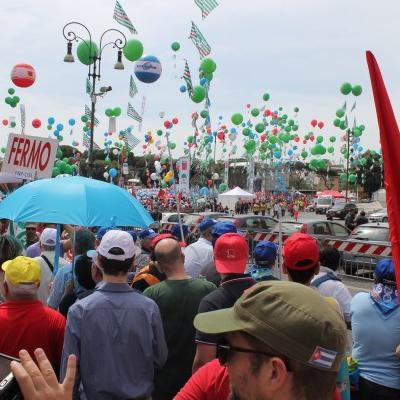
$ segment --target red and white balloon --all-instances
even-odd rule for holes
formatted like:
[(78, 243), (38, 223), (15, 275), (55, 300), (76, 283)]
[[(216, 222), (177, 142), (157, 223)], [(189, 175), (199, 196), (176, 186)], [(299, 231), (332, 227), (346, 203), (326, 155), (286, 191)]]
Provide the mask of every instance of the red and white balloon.
[(36, 73), (34, 67), (28, 64), (22, 63), (14, 66), (11, 71), (11, 79), (14, 84), (19, 87), (26, 88), (32, 86), (36, 79)]

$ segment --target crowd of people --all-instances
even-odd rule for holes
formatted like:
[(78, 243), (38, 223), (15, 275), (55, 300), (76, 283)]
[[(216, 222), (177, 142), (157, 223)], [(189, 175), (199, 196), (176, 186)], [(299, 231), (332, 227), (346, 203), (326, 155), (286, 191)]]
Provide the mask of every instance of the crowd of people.
[[(281, 272), (277, 267), (278, 248), (273, 242), (259, 241), (250, 255), (248, 243), (233, 223), (205, 219), (199, 225), (200, 238), (195, 242), (187, 245), (188, 230), (175, 228), (169, 233), (160, 234), (150, 228), (137, 232), (102, 226), (95, 230), (65, 226), (59, 239), (53, 224), (35, 224), (30, 245), (25, 249), (13, 235), (3, 233), (0, 237), (0, 352), (20, 359), (20, 363), (12, 362), (11, 367), (26, 400), (116, 399), (189, 400), (259, 399), (272, 400), (330, 400), (349, 399), (351, 386), (353, 400), (392, 400), (400, 398), (400, 360), (396, 352), (400, 339), (399, 305), (393, 264), (390, 259), (382, 259), (376, 266), (374, 283), (369, 293), (359, 293), (353, 297), (336, 273), (341, 255), (335, 247), (321, 247), (313, 237), (303, 233), (295, 233), (285, 241), (282, 251), (283, 263)], [(348, 338), (348, 329), (352, 329), (352, 344)], [(58, 251), (62, 255), (55, 263)]]

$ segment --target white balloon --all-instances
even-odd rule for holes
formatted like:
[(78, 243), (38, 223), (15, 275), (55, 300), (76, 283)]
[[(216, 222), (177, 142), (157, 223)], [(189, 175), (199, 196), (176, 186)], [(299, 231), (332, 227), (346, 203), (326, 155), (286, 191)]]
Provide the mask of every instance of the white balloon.
[(162, 170), (160, 161), (155, 161), (154, 164), (155, 168), (157, 172), (158, 173), (162, 172), (160, 171)]
[(155, 173), (151, 173), (150, 177), (153, 181), (157, 180), (157, 174)]
[(107, 179), (109, 178), (109, 173), (108, 172), (104, 172), (103, 175), (104, 178)]
[(214, 173), (213, 175), (213, 179), (216, 180), (220, 179), (219, 178), (219, 174), (218, 173)]
[(113, 149), (112, 151), (114, 155), (117, 155), (119, 152), (119, 150), (117, 149)]

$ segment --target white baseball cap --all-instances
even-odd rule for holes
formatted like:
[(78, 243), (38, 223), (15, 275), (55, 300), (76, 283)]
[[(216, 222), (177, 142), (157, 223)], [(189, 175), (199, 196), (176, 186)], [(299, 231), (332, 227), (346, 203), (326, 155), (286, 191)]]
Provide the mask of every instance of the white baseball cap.
[(134, 242), (132, 236), (128, 232), (117, 230), (110, 230), (105, 234), (101, 240), (100, 244), (97, 248), (97, 252), (106, 258), (109, 259), (124, 261), (125, 260), (131, 258), (135, 255), (135, 247)]
[(42, 232), (42, 233), (40, 237), (40, 243), (47, 246), (56, 246), (56, 240), (57, 230), (54, 228), (45, 228)]

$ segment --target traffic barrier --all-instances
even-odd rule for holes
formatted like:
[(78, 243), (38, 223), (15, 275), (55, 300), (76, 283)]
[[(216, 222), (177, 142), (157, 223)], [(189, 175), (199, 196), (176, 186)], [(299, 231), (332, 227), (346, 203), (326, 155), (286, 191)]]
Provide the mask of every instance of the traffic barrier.
[(362, 243), (350, 241), (340, 240), (327, 240), (323, 243), (334, 246), (341, 252), (353, 253), (381, 257), (392, 257), (392, 250), (391, 246), (385, 245), (381, 245), (366, 243)]

